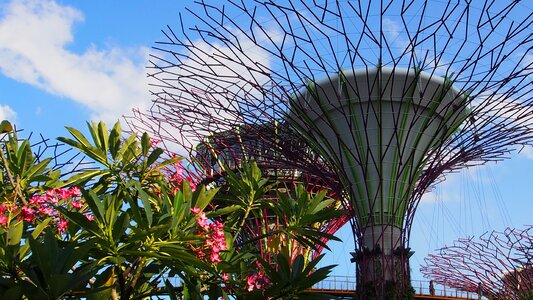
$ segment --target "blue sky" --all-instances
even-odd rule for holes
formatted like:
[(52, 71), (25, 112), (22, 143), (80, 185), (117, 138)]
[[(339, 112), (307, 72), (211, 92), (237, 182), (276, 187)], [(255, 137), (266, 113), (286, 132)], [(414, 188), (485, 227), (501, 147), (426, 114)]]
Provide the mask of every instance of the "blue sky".
[[(103, 120), (110, 124), (129, 112), (132, 107), (149, 108), (150, 100), (145, 68), (148, 64), (148, 54), (155, 41), (162, 40), (161, 29), (167, 25), (177, 27), (179, 12), (193, 1), (160, 0), (156, 1), (140, 0), (124, 2), (99, 0), (87, 1), (54, 1), (46, 0), (24, 1), (16, 0), (12, 1), (0, 0), (0, 119), (8, 119), (27, 131), (42, 133), (51, 138), (66, 134), (65, 126), (84, 127), (86, 120)], [(481, 234), (489, 230), (532, 223), (533, 209), (530, 192), (533, 181), (533, 151), (529, 149), (521, 154), (510, 154), (511, 160), (467, 170), (448, 176), (447, 180), (425, 196), (419, 207), (411, 235), (411, 246), (416, 253), (412, 260), (413, 278), (420, 279), (418, 268), (427, 252), (451, 242), (458, 237)], [(340, 275), (354, 275), (354, 268), (349, 263), (348, 252), (353, 251), (347, 227), (339, 235), (346, 243), (333, 245), (334, 254), (328, 254), (327, 262), (341, 264), (334, 272)]]

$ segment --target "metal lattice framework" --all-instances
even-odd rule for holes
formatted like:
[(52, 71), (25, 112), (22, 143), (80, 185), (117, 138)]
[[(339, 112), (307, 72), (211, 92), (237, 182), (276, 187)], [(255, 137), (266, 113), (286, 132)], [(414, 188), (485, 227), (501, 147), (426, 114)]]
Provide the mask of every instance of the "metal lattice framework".
[(533, 137), (532, 56), (532, 7), (527, 1), (421, 1), (417, 0), (377, 1), (212, 1), (204, 0), (188, 11), (189, 18), (181, 18), (178, 31), (169, 27), (164, 32), (166, 39), (155, 47), (150, 76), (154, 78), (154, 104), (149, 113), (138, 113), (134, 119), (141, 120), (135, 128), (154, 132), (163, 140), (181, 145), (194, 145), (209, 135), (248, 126), (247, 135), (266, 140), (276, 137), (267, 124), (282, 124), (303, 147), (296, 153), (281, 143), (273, 143), (287, 165), (319, 177), (338, 194), (347, 198), (354, 216), (353, 229), (356, 240), (354, 259), (357, 265), (358, 291), (382, 299), (390, 287), (409, 288), (409, 238), (411, 225), (420, 197), (446, 174), (467, 167), (505, 159), (510, 152), (530, 144)]
[(533, 292), (533, 226), (529, 225), (522, 229), (514, 229), (508, 228), (502, 232), (495, 231), (486, 233), (477, 239), (473, 237), (455, 241), (452, 246), (443, 247), (435, 254), (431, 254), (425, 258), (425, 265), (420, 269), (424, 276), (438, 283), (465, 291), (472, 292), (479, 292), (492, 299), (523, 299)]
[(52, 170), (61, 170), (61, 176), (63, 177), (95, 168), (94, 162), (90, 161), (84, 156), (70, 147), (64, 145), (64, 144), (52, 141), (39, 134), (37, 138), (33, 133), (28, 138), (32, 143), (31, 147), (32, 147), (36, 161), (36, 163), (48, 158), (52, 158), (49, 165)]

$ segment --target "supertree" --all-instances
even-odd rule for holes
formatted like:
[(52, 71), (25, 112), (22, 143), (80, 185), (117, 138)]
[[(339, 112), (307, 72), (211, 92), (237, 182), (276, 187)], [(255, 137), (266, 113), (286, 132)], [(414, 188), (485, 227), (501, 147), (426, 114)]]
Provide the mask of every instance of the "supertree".
[(425, 265), (420, 269), (424, 276), (438, 283), (465, 291), (479, 293), (493, 299), (524, 299), (533, 293), (533, 226), (529, 225), (522, 229), (514, 229), (508, 228), (501, 232), (496, 231), (488, 232), (476, 239), (472, 237), (454, 241), (453, 245), (440, 248), (437, 253), (428, 255), (425, 259)]
[[(282, 124), (306, 149), (293, 160), (285, 160), (304, 172), (317, 175), (348, 202), (354, 217), (352, 225), (356, 243), (353, 258), (356, 264), (359, 295), (363, 298), (404, 298), (410, 290), (409, 258), (412, 253), (409, 248), (410, 228), (421, 196), (448, 173), (467, 167), (504, 159), (510, 152), (530, 144), (533, 133), (531, 27), (533, 19), (531, 6), (523, 1), (513, 1), (505, 4), (494, 1), (420, 1), (416, 0), (378, 1), (212, 1), (204, 0), (188, 11), (193, 21), (181, 19), (179, 31), (169, 27), (164, 32), (167, 39), (155, 46), (150, 75), (155, 79), (154, 104), (144, 124), (160, 134), (164, 139), (182, 132), (182, 140), (247, 126), (259, 137), (269, 136), (261, 124)], [(319, 157), (318, 164), (308, 163), (308, 152)], [(279, 146), (278, 151), (287, 156), (292, 153), (290, 147)]]

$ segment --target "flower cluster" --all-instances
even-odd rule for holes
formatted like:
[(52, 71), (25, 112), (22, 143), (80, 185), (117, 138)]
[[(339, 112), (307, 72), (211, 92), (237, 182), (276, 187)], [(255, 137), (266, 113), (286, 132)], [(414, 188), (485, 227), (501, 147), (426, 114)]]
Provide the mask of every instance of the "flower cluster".
[[(68, 189), (57, 188), (49, 190), (42, 194), (32, 196), (27, 203), (19, 208), (16, 203), (5, 203), (0, 206), (0, 225), (8, 225), (10, 218), (17, 218), (29, 224), (33, 224), (40, 220), (51, 218), (55, 221), (59, 233), (65, 233), (68, 227), (68, 221), (63, 218), (57, 209), (58, 205), (70, 209), (81, 210), (84, 206), (84, 201), (80, 197), (82, 192), (76, 187), (72, 187)], [(90, 220), (94, 217), (89, 214), (84, 215)]]
[(250, 292), (257, 289), (262, 289), (266, 288), (270, 284), (270, 280), (268, 278), (265, 274), (261, 272), (257, 272), (257, 273), (250, 274), (247, 278), (246, 282), (247, 286), (247, 290)]
[(174, 193), (180, 190), (181, 185), (184, 180), (188, 181), (190, 186), (193, 191), (196, 189), (196, 184), (191, 177), (184, 174), (184, 168), (181, 161), (179, 161), (169, 166), (164, 168), (165, 177), (170, 184), (173, 188)]
[(224, 231), (223, 232), (224, 224), (219, 221), (210, 222), (209, 223), (205, 213), (201, 211), (201, 209), (197, 207), (191, 208), (191, 212), (196, 215), (196, 220), (199, 227), (199, 233), (205, 237), (205, 240), (203, 245), (200, 249), (196, 249), (195, 252), (198, 258), (204, 259), (206, 255), (204, 251), (208, 249), (210, 251), (209, 260), (214, 263), (218, 263), (222, 261), (220, 257), (220, 252), (227, 249)]
[(17, 209), (17, 206), (13, 204), (9, 203), (10, 204), (4, 204), (0, 205), (0, 225), (6, 225), (9, 221), (9, 216), (13, 214)]

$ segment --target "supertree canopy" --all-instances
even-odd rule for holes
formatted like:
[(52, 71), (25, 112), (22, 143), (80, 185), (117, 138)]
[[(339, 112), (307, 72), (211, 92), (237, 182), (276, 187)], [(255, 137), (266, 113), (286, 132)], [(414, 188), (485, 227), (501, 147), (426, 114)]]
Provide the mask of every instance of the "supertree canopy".
[(164, 30), (166, 39), (155, 46), (150, 75), (154, 78), (154, 105), (149, 113), (136, 115), (142, 120), (140, 127), (158, 133), (163, 140), (176, 141), (179, 134), (179, 144), (196, 144), (211, 134), (246, 127), (248, 135), (263, 139), (277, 139), (270, 124), (280, 124), (302, 148), (296, 156), (289, 145), (276, 143), (276, 152), (282, 155), (286, 166), (297, 166), (300, 171), (320, 177), (324, 184), (347, 200), (354, 217), (352, 226), (356, 242), (354, 256), (358, 279), (358, 292), (361, 297), (402, 298), (409, 290), (409, 240), (411, 224), (421, 196), (448, 173), (466, 167), (504, 159), (510, 152), (530, 145), (533, 136), (532, 59), (532, 11), (530, 2), (393, 0), (389, 1), (214, 1), (202, 0), (188, 11), (188, 18), (181, 18), (178, 28)]
[(473, 237), (455, 241), (453, 245), (440, 248), (436, 254), (431, 254), (425, 258), (425, 264), (421, 269), (424, 276), (438, 283), (465, 291), (479, 293), (492, 299), (525, 299), (533, 294), (533, 226), (529, 225), (522, 229), (514, 229), (508, 228), (502, 232), (493, 231), (486, 233), (477, 239)]

